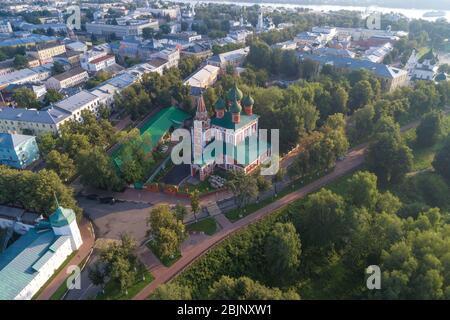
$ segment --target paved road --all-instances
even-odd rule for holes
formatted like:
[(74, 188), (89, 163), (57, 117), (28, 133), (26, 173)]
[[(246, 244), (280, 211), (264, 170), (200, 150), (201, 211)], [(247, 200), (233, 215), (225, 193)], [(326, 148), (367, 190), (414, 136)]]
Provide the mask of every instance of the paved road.
[(117, 203), (113, 205), (107, 204), (102, 204), (97, 201), (80, 198), (77, 199), (80, 206), (84, 211), (86, 216), (88, 216), (93, 222), (97, 239), (101, 238), (119, 240), (123, 233), (127, 233), (133, 237), (139, 244), (146, 239), (147, 225), (147, 219), (152, 206), (145, 203), (135, 203), (131, 202)]
[(364, 159), (364, 155), (367, 145), (362, 145), (350, 151), (345, 159), (337, 163), (335, 169), (329, 174), (317, 180), (298, 190), (291, 193), (245, 217), (234, 223), (227, 224), (217, 233), (190, 247), (182, 249), (182, 257), (169, 268), (165, 267), (160, 263), (152, 266), (151, 271), (155, 278), (153, 282), (146, 287), (133, 298), (139, 300), (145, 299), (160, 285), (170, 280), (210, 249), (235, 232), (255, 222), (279, 209), (284, 207), (293, 202), (304, 197), (310, 193), (315, 191), (342, 176), (351, 172), (363, 163)]

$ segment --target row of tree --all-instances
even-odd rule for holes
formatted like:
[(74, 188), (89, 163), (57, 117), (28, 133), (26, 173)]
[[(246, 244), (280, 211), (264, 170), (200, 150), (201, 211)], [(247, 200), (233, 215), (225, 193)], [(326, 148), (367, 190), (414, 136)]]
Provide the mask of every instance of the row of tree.
[(56, 210), (57, 204), (54, 197), (56, 197), (61, 206), (73, 209), (79, 215), (81, 215), (81, 210), (77, 205), (73, 195), (73, 190), (65, 185), (54, 171), (45, 169), (35, 173), (27, 170), (23, 171), (14, 169), (4, 166), (0, 166), (0, 187), (2, 191), (0, 194), (0, 204), (9, 205), (22, 208), (29, 211), (48, 216)]
[[(120, 94), (116, 94), (115, 99), (115, 105), (120, 109), (124, 109), (127, 113), (131, 115), (132, 119), (137, 119), (146, 115), (151, 111), (159, 107), (166, 107), (176, 103), (184, 107), (185, 109), (190, 110), (191, 106), (191, 101), (189, 98), (189, 88), (183, 85), (180, 70), (175, 67), (165, 71), (164, 76), (157, 73), (148, 73), (144, 75), (142, 80), (124, 89)], [(187, 66), (182, 68), (184, 72), (189, 68), (188, 72), (191, 68)]]
[[(236, 299), (248, 297), (260, 297), (260, 284), (266, 288), (281, 288), (285, 299), (302, 297), (309, 298), (333, 298), (448, 299), (450, 279), (445, 267), (447, 262), (446, 248), (450, 243), (450, 239), (445, 231), (448, 213), (437, 208), (420, 210), (418, 214), (399, 216), (399, 211), (410, 208), (391, 192), (378, 190), (377, 176), (364, 170), (353, 175), (339, 189), (339, 194), (327, 189), (323, 189), (283, 211), (276, 214), (228, 240), (200, 260), (173, 282), (156, 290), (154, 299), (207, 298)], [(383, 287), (375, 293), (366, 289), (365, 268), (373, 264), (381, 265)], [(238, 282), (244, 282), (248, 284), (247, 296), (233, 285)], [(280, 296), (272, 292), (274, 299)]]

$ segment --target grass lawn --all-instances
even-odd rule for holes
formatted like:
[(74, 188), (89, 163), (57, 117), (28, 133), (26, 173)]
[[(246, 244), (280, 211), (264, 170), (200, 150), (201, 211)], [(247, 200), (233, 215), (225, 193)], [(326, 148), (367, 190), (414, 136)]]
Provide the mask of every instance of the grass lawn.
[[(74, 251), (71, 255), (67, 257), (67, 258), (64, 262), (53, 274), (49, 279), (39, 290), (32, 298), (32, 300), (35, 300), (42, 292), (53, 279), (60, 273), (63, 268), (65, 268), (72, 258), (76, 255), (78, 251)], [(63, 286), (65, 286), (65, 282), (64, 281)], [(58, 290), (60, 289), (59, 287)]]
[(177, 254), (172, 258), (163, 258), (159, 256), (158, 251), (154, 242), (155, 241), (150, 241), (147, 243), (147, 247), (154, 253), (164, 266), (169, 267), (174, 263), (180, 258), (181, 258), (181, 252), (177, 252)]
[[(152, 282), (154, 278), (151, 273), (147, 270), (137, 276), (137, 282), (132, 286), (128, 290), (128, 295), (122, 292), (117, 284), (112, 282), (108, 282), (105, 287), (105, 294), (101, 293), (97, 295), (96, 300), (128, 300), (134, 297), (138, 293), (145, 287)], [(143, 280), (143, 276), (145, 276), (145, 280)]]
[(186, 192), (189, 193), (195, 190), (198, 190), (200, 194), (201, 195), (215, 190), (216, 189), (212, 188), (207, 180), (203, 180), (205, 181), (202, 181), (196, 185), (194, 185), (187, 183), (181, 188), (180, 187), (181, 190)]
[(210, 217), (203, 220), (190, 224), (186, 226), (187, 231), (192, 231), (203, 232), (208, 235), (210, 235), (214, 234), (217, 230), (217, 224), (216, 220), (212, 217)]

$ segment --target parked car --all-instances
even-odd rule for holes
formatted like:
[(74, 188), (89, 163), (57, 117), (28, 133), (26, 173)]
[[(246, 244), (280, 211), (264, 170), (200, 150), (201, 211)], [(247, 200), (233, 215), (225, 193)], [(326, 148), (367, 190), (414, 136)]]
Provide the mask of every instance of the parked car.
[(99, 198), (100, 203), (106, 204), (110, 203), (109, 204), (113, 205), (116, 201), (117, 200), (113, 197), (103, 197)]
[(86, 198), (90, 200), (98, 200), (99, 196), (96, 194), (88, 194), (90, 195), (86, 195)]

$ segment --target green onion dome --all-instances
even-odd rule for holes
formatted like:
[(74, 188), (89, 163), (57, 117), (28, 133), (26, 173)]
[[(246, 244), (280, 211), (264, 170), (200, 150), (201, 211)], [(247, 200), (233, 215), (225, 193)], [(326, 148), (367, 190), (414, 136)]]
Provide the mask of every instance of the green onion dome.
[(242, 108), (238, 101), (234, 100), (230, 107), (230, 112), (233, 113), (240, 113), (242, 110)]
[(217, 110), (224, 110), (226, 108), (226, 104), (224, 100), (221, 98), (219, 98), (215, 103), (214, 107), (216, 111)]
[(240, 101), (243, 97), (243, 95), (242, 91), (238, 88), (236, 84), (232, 87), (229, 91), (228, 90), (227, 97), (229, 101)]
[(242, 104), (244, 107), (248, 107), (253, 106), (254, 102), (254, 100), (250, 95), (246, 95), (243, 99), (242, 102)]

